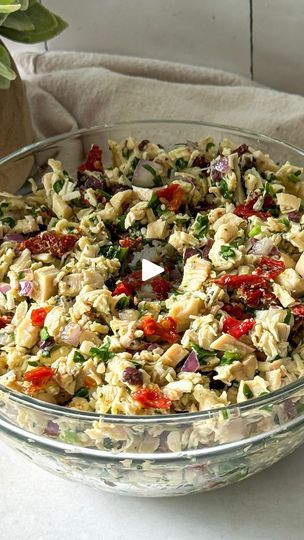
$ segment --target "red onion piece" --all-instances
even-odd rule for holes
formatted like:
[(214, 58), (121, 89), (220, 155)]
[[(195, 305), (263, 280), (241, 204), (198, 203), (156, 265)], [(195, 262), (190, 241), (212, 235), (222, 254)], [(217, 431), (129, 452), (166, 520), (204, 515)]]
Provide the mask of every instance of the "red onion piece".
[(31, 297), (34, 287), (33, 283), (29, 281), (21, 281), (20, 284), (20, 288), (19, 293), (22, 297), (23, 296)]
[(293, 211), (293, 212), (288, 213), (288, 219), (294, 222), (298, 222), (298, 224), (301, 220), (302, 213), (301, 215), (301, 213), (297, 211)]
[(24, 235), (16, 233), (9, 233), (5, 235), (4, 240), (9, 241), (17, 242), (19, 243), (24, 241), (25, 239)]
[(209, 238), (206, 244), (203, 248), (201, 252), (204, 259), (208, 259), (209, 253), (214, 243), (214, 240)]
[(249, 146), (245, 144), (241, 144), (235, 151), (238, 155), (239, 156), (240, 156), (249, 151), (248, 147)]
[(212, 162), (212, 168), (216, 170), (217, 171), (222, 172), (224, 173), (229, 171), (230, 170), (228, 157), (221, 157), (220, 159), (216, 159), (218, 160)]
[(49, 420), (46, 427), (44, 431), (44, 433), (50, 436), (56, 437), (58, 436), (60, 432), (60, 428), (59, 427), (56, 423), (51, 420)]
[(199, 370), (200, 369), (200, 365), (196, 352), (192, 350), (181, 368), (182, 373), (183, 372), (195, 372)]
[(77, 347), (79, 343), (82, 330), (80, 326), (76, 324), (72, 323), (70, 323), (64, 327), (61, 333), (61, 341), (67, 344), (72, 346)]
[(6, 294), (11, 288), (11, 286), (9, 284), (5, 283), (1, 283), (0, 286), (0, 292), (4, 294)]
[(151, 352), (156, 349), (160, 347), (160, 345), (156, 343), (154, 343), (150, 345), (149, 346), (147, 349), (150, 353)]
[[(133, 185), (140, 187), (151, 188), (155, 186), (154, 181), (154, 177), (162, 172), (162, 166), (157, 163), (153, 161), (145, 160), (139, 160), (133, 174), (133, 178), (132, 181)], [(152, 168), (155, 174), (148, 169)]]
[(270, 254), (270, 253), (274, 247), (274, 245), (271, 239), (266, 237), (262, 239), (255, 242), (252, 246), (250, 253), (257, 255), (262, 255), (266, 256)]

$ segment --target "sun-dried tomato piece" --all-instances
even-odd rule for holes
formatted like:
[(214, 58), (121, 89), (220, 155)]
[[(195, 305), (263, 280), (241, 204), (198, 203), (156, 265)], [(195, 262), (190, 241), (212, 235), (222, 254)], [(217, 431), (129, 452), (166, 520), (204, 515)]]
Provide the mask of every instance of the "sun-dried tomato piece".
[(268, 281), (263, 277), (257, 275), (251, 274), (244, 274), (236, 275), (226, 274), (218, 278), (213, 280), (213, 282), (219, 285), (223, 285), (228, 286), (235, 288), (241, 287), (242, 285), (266, 286)]
[(176, 323), (174, 319), (170, 316), (166, 317), (159, 322), (155, 321), (154, 317), (147, 315), (141, 319), (140, 324), (140, 329), (142, 329), (144, 333), (145, 337), (156, 337), (156, 338), (169, 343), (175, 343), (179, 340), (179, 336), (176, 331)]
[(44, 322), (47, 314), (50, 310), (50, 308), (36, 308), (38, 309), (34, 309), (31, 313), (31, 321), (34, 326), (37, 326), (41, 328), (44, 326)]
[(151, 280), (151, 285), (153, 290), (156, 294), (156, 295), (159, 300), (163, 300), (168, 298), (169, 291), (170, 291), (172, 287), (170, 283), (165, 279), (161, 277), (156, 277)]
[(224, 304), (222, 308), (222, 310), (229, 314), (232, 318), (233, 317), (238, 320), (244, 320), (246, 317), (246, 315), (242, 308), (236, 305), (228, 304)]
[(24, 380), (31, 383), (30, 393), (34, 393), (34, 392), (43, 388), (53, 377), (55, 373), (54, 369), (50, 367), (44, 366), (40, 366), (42, 367), (37, 367), (29, 371), (24, 374)]
[(123, 282), (116, 286), (116, 287), (112, 293), (112, 296), (121, 295), (119, 294), (124, 294), (128, 296), (132, 296), (132, 291), (130, 287), (128, 287), (128, 285)]
[(263, 256), (261, 259), (259, 267), (256, 269), (256, 273), (263, 276), (264, 278), (269, 279), (274, 279), (285, 270), (285, 265), (283, 261), (280, 261), (269, 257)]
[(140, 237), (133, 239), (129, 237), (126, 237), (119, 240), (119, 242), (120, 246), (124, 248), (134, 249), (138, 249), (140, 247), (142, 240)]
[(64, 234), (58, 235), (53, 231), (47, 231), (27, 239), (20, 245), (20, 249), (29, 249), (32, 254), (50, 253), (56, 257), (60, 258), (69, 251), (73, 249), (79, 237), (74, 234)]
[(252, 329), (255, 324), (255, 319), (251, 318), (240, 321), (232, 317), (228, 316), (224, 318), (223, 327), (223, 332), (228, 334), (238, 339), (242, 336), (246, 334), (251, 329)]
[(78, 167), (78, 172), (82, 173), (83, 172), (87, 170), (90, 171), (97, 171), (104, 172), (104, 168), (102, 162), (102, 152), (101, 148), (97, 145), (95, 144), (94, 143), (88, 153), (86, 161)]
[(183, 188), (178, 184), (173, 183), (166, 187), (157, 191), (157, 197), (164, 199), (166, 205), (169, 210), (176, 212), (182, 204), (185, 194)]
[(301, 304), (297, 305), (292, 308), (292, 312), (294, 316), (300, 317), (304, 317), (304, 304)]
[(9, 324), (10, 324), (12, 320), (12, 316), (7, 316), (9, 315), (0, 317), (0, 329), (4, 328), (5, 327)]
[[(264, 221), (269, 217), (271, 216), (270, 212), (268, 210), (262, 211), (264, 210), (258, 211), (254, 210), (254, 205), (256, 202), (258, 198), (258, 196), (254, 196), (254, 197), (250, 199), (250, 200), (243, 204), (238, 205), (235, 209), (234, 212), (237, 216), (247, 220), (248, 218), (252, 216), (256, 216), (260, 218), (260, 219)], [(264, 198), (264, 206), (267, 208), (271, 203), (269, 205), (269, 199)], [(272, 203), (272, 199), (271, 197), (271, 201)]]
[(170, 399), (159, 391), (158, 387), (148, 388), (142, 387), (136, 391), (131, 394), (132, 399), (140, 403), (143, 408), (170, 409), (172, 403)]

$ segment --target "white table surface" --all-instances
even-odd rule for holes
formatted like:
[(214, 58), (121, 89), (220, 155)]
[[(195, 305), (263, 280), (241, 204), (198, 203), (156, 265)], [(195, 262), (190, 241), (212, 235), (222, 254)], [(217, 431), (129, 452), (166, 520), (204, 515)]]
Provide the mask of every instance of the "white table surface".
[(191, 540), (302, 540), (304, 536), (304, 465), (304, 446), (291, 455), (269, 469), (241, 483), (219, 490), (203, 494), (191, 495), (184, 497), (156, 499), (125, 497), (95, 491), (89, 488), (52, 475), (40, 469), (12, 450), (0, 443), (0, 539), (13, 540)]

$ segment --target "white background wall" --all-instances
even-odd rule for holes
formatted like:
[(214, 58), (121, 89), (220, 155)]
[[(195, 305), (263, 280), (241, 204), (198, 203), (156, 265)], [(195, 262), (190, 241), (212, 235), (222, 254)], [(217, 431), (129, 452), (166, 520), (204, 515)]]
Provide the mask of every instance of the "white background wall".
[[(48, 50), (83, 50), (121, 54), (163, 59), (230, 70), (249, 77), (253, 76), (254, 80), (281, 90), (304, 94), (304, 71), (303, 67), (304, 35), (304, 0), (85, 0), (42, 0), (48, 7), (64, 17), (68, 21), (70, 26), (63, 34), (46, 44)], [(38, 45), (37, 50), (44, 50), (44, 45)]]

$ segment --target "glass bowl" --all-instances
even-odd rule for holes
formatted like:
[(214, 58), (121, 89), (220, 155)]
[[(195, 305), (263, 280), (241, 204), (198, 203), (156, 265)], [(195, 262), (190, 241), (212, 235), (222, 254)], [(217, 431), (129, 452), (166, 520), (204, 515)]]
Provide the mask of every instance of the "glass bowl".
[[(304, 382), (303, 378), (275, 392), (250, 401), (220, 409), (214, 409), (198, 413), (157, 416), (116, 416), (82, 412), (45, 403), (0, 386), (0, 436), (5, 442), (49, 471), (103, 490), (136, 496), (171, 496), (204, 491), (227, 485), (245, 478), (271, 465), (297, 448), (304, 440)], [(304, 166), (304, 151), (286, 143), (242, 129), (227, 126), (195, 122), (177, 121), (142, 121), (85, 129), (65, 134), (28, 146), (0, 160), (0, 178), (5, 179), (8, 192), (11, 181), (22, 183), (29, 175), (39, 180), (47, 168), (47, 158), (62, 159), (66, 169), (73, 172), (93, 142), (103, 146), (106, 165), (110, 158), (107, 148), (107, 138), (119, 140), (131, 135), (141, 139), (150, 139), (166, 146), (211, 135), (218, 141), (226, 136), (238, 145), (245, 143), (270, 154), (276, 162), (288, 160), (299, 166)]]

